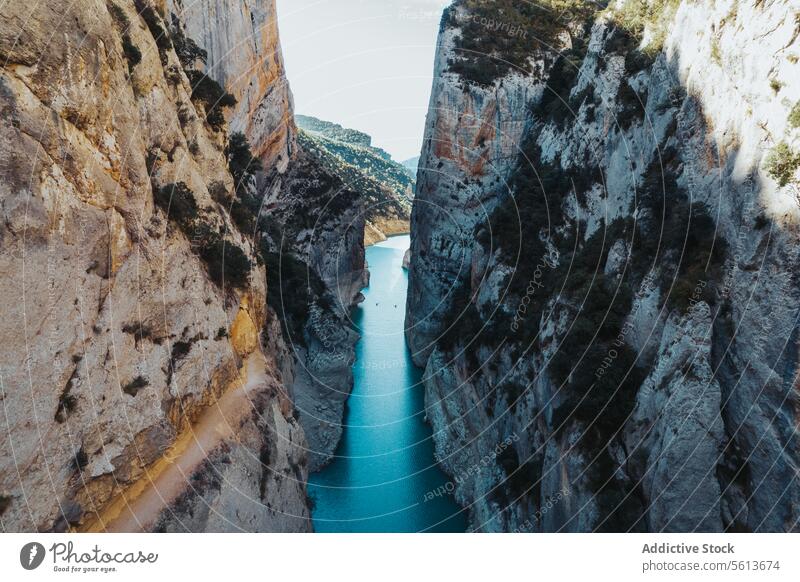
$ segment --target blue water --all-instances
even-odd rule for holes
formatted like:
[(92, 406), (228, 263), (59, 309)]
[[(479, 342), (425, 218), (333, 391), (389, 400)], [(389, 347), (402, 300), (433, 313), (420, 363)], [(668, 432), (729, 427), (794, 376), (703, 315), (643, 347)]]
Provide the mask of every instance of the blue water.
[(364, 290), (365, 301), (353, 311), (353, 323), (362, 336), (356, 347), (356, 360), (354, 366), (354, 388), (345, 410), (343, 436), (333, 461), (319, 473), (310, 476), (308, 490), (315, 505), (311, 515), (317, 532), (464, 532), (466, 521), (461, 509), (450, 496), (441, 493), (449, 480), (435, 463), (431, 429), (424, 421), (424, 399), (420, 370), (413, 365), (404, 338), (404, 313), (407, 285), (407, 273), (402, 267), (402, 258), (409, 245), (409, 236), (398, 236), (368, 248), (366, 254), (371, 275), (370, 286)]

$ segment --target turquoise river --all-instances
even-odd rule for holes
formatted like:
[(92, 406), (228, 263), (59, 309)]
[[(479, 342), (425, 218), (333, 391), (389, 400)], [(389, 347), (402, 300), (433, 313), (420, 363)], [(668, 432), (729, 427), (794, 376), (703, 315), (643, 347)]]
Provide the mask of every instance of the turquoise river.
[(465, 516), (452, 497), (440, 494), (449, 480), (435, 463), (431, 427), (425, 422), (423, 389), (420, 370), (413, 365), (404, 338), (404, 313), (407, 285), (407, 273), (402, 267), (403, 254), (409, 245), (409, 236), (397, 236), (367, 248), (366, 254), (371, 276), (370, 285), (363, 292), (366, 300), (353, 311), (353, 324), (362, 336), (357, 345), (354, 369), (355, 382), (345, 410), (343, 436), (332, 462), (320, 472), (310, 476), (308, 490), (314, 505), (312, 515), (315, 531), (322, 532), (463, 532), (466, 527)]

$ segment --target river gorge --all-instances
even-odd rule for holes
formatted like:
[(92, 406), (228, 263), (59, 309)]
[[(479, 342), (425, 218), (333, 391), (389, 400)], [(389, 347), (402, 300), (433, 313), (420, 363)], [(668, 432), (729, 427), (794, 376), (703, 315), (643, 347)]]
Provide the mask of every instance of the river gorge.
[(370, 284), (363, 292), (366, 300), (353, 310), (353, 326), (361, 336), (356, 346), (353, 391), (347, 400), (342, 438), (331, 463), (310, 477), (308, 487), (315, 532), (453, 532), (466, 530), (466, 520), (461, 509), (445, 491), (453, 488), (435, 461), (431, 429), (425, 420), (424, 388), (421, 382), (422, 372), (413, 363), (405, 343), (404, 320), (408, 279), (406, 270), (402, 267), (403, 257), (410, 244), (410, 236), (400, 235), (366, 248), (366, 256), (370, 272)]

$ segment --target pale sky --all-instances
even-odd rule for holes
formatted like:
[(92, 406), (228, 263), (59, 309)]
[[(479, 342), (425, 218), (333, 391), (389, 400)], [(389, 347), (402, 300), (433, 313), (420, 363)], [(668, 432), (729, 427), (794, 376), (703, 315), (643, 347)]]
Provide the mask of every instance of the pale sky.
[(386, 149), (398, 162), (419, 155), (432, 80), (434, 52), (442, 9), (449, 4), (449, 0), (277, 0), (282, 48), (290, 86), (295, 98), (295, 113), (313, 116), (366, 132), (373, 137), (373, 144)]

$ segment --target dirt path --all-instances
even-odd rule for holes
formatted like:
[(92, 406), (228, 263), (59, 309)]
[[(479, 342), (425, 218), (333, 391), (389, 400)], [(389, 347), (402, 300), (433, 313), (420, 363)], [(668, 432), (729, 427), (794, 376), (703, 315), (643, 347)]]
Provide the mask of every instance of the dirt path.
[(210, 406), (193, 427), (179, 436), (175, 443), (155, 465), (147, 470), (144, 476), (126, 491), (104, 513), (90, 531), (125, 532), (149, 531), (153, 527), (161, 512), (180, 496), (186, 489), (190, 476), (222, 441), (232, 438), (241, 418), (252, 410), (249, 394), (253, 389), (263, 384), (266, 379), (264, 358), (260, 353), (254, 353), (248, 359), (245, 366), (247, 374), (246, 383), (226, 392), (215, 405)]

